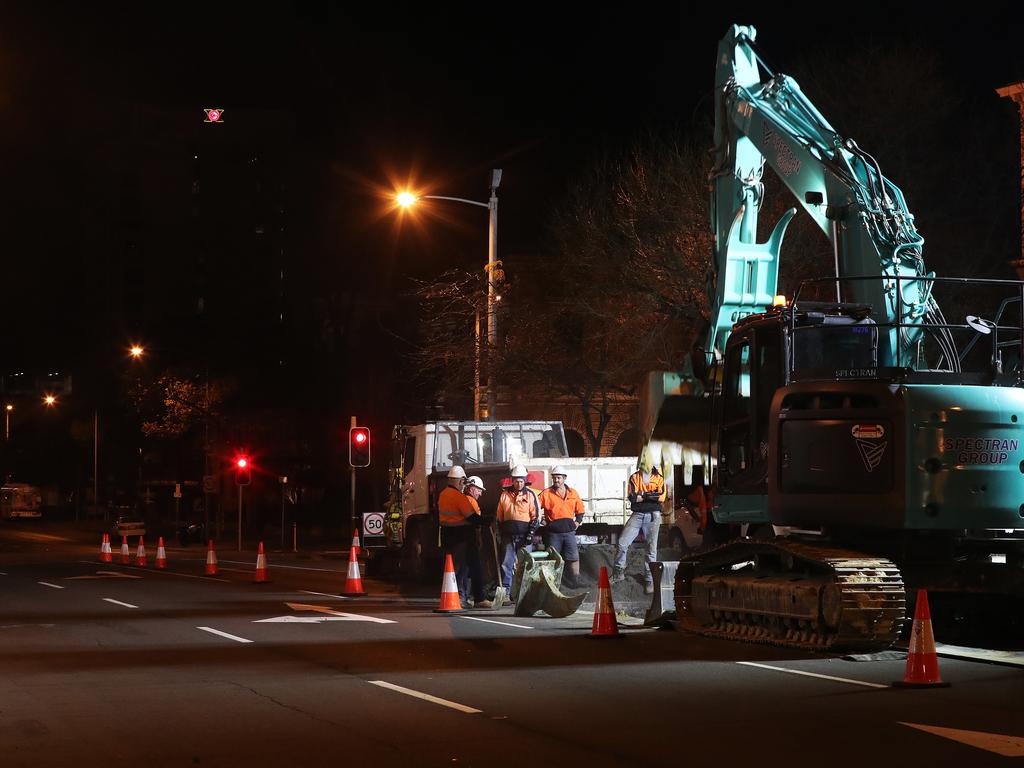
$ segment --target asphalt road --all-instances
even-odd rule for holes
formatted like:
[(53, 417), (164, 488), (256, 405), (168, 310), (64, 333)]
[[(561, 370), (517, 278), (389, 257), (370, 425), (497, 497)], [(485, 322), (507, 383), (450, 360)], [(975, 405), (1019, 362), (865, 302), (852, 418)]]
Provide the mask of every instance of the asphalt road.
[(903, 659), (851, 661), (633, 627), (622, 629), (623, 640), (589, 639), (591, 614), (563, 620), (513, 617), (510, 609), (434, 615), (437, 595), (366, 580), (369, 597), (349, 600), (336, 596), (344, 582), (344, 562), (269, 555), (269, 584), (252, 584), (255, 555), (221, 551), (219, 577), (203, 578), (204, 550), (169, 548), (169, 570), (148, 568), (99, 563), (98, 546), (23, 524), (0, 531), (0, 766), (271, 766), (371, 765), (382, 766), (662, 765), (969, 766), (1004, 765), (1024, 756), (1024, 667), (942, 657), (941, 672), (952, 688), (908, 691), (889, 686), (903, 675)]

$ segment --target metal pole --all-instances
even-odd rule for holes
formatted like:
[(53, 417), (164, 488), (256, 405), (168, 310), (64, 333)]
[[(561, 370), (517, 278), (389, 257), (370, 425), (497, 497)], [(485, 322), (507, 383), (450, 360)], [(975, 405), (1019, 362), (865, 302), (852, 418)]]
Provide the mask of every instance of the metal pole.
[(238, 546), (238, 551), (242, 552), (242, 521), (243, 499), (243, 494), (244, 486), (238, 484), (238, 530), (237, 534)]
[(478, 308), (475, 314), (475, 338), (474, 385), (474, 420), (479, 421), (481, 417), (480, 413), (481, 401), (481, 394), (480, 390), (481, 380), (481, 341), (480, 312)]
[(10, 436), (10, 408), (5, 408), (5, 440), (9, 442)]
[(285, 543), (285, 514), (286, 492), (286, 485), (283, 481), (281, 484), (281, 547), (284, 551)]
[[(98, 510), (99, 501), (98, 496), (98, 407), (94, 411), (94, 501), (94, 509)], [(107, 510), (104, 508), (104, 522), (107, 522), (108, 518)]]
[(493, 357), (498, 341), (497, 330), (495, 288), (495, 277), (497, 257), (497, 213), (498, 199), (496, 193), (497, 184), (500, 179), (500, 170), (492, 171), (492, 179), (491, 194), (488, 205), (489, 213), (489, 232), (487, 281), (488, 285), (487, 306), (488, 354), (487, 366), (488, 408), (488, 420), (494, 421), (496, 417), (496, 392), (497, 382), (494, 373), (494, 364)]
[[(350, 468), (351, 502), (351, 508), (350, 506), (352, 532), (356, 531), (356, 474), (354, 466)], [(358, 426), (355, 416), (350, 416), (350, 427), (354, 427)], [(351, 539), (351, 531), (350, 536)]]

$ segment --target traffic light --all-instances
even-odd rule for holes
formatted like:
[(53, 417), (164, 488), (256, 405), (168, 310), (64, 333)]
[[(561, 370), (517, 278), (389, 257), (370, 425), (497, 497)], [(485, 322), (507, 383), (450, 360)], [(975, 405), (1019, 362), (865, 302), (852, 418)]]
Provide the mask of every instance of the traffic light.
[(371, 464), (370, 430), (365, 427), (350, 427), (349, 452), (350, 467), (367, 467)]
[(235, 481), (236, 485), (241, 486), (249, 485), (251, 482), (251, 468), (249, 459), (244, 456), (240, 456), (235, 459)]

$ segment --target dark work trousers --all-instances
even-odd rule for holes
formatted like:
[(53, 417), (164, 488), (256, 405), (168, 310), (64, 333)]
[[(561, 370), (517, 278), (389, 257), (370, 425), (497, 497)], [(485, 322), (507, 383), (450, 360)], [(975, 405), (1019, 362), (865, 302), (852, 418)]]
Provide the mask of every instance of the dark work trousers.
[(441, 543), (445, 554), (451, 554), (460, 600), (465, 604), (471, 587), (474, 601), (483, 600), (482, 586), (476, 527), (472, 525), (450, 526), (441, 525)]

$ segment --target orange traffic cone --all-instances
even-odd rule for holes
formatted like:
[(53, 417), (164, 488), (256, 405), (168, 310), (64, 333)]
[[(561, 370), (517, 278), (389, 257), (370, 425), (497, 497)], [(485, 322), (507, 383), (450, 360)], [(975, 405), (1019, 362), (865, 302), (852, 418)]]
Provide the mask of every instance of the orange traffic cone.
[(162, 535), (158, 540), (158, 546), (155, 564), (157, 569), (164, 569), (167, 567), (166, 554)]
[(352, 548), (355, 552), (357, 556), (360, 552), (360, 541), (358, 531), (357, 529), (353, 529), (353, 535), (351, 545)]
[(208, 539), (208, 552), (204, 575), (211, 576), (216, 576), (218, 572), (216, 552), (215, 554), (213, 539)]
[(597, 602), (591, 633), (588, 637), (625, 637), (619, 634), (613, 602), (610, 584), (606, 567), (600, 567), (599, 586)]
[(104, 532), (100, 552), (101, 562), (109, 563), (112, 562), (112, 552), (109, 538), (109, 534), (105, 533)]
[(122, 546), (120, 552), (120, 563), (124, 565), (130, 565), (131, 561), (129, 548), (127, 540), (127, 536), (123, 536)]
[(255, 577), (252, 583), (268, 583), (266, 565), (266, 559), (264, 551), (264, 545), (262, 541), (259, 544), (257, 558)]
[(356, 548), (352, 547), (350, 550), (350, 555), (346, 582), (344, 590), (341, 594), (347, 597), (357, 597), (366, 595), (362, 585)]
[(908, 652), (904, 680), (892, 683), (896, 687), (949, 687), (950, 683), (942, 682), (939, 674), (936, 650), (931, 621), (929, 604), (926, 590), (920, 589), (918, 595)]
[(463, 610), (457, 586), (453, 563), (451, 555), (447, 553), (445, 561), (440, 602), (439, 607), (433, 611), (439, 613), (453, 613), (462, 612)]
[(143, 538), (140, 535), (136, 555), (135, 565), (141, 567), (147, 567), (147, 560)]

